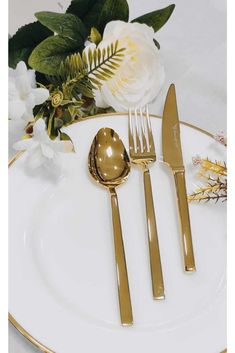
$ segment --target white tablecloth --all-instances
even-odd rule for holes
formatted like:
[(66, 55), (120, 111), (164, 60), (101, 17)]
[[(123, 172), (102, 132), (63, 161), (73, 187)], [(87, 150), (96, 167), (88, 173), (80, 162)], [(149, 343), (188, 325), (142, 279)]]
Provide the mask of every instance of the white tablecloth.
[[(161, 45), (161, 53), (165, 67), (166, 79), (163, 89), (157, 100), (151, 106), (151, 112), (161, 115), (166, 94), (169, 84), (173, 82), (176, 84), (180, 119), (200, 127), (212, 133), (222, 130), (226, 131), (226, 0), (199, 0), (195, 1), (175, 0), (176, 7), (171, 19), (159, 32), (156, 37)], [(33, 13), (37, 11), (48, 10), (61, 12), (70, 2), (70, 0), (9, 0), (9, 8), (10, 14), (9, 31), (11, 35), (22, 25), (33, 21)], [(131, 19), (153, 10), (167, 6), (169, 3), (164, 0), (129, 0)], [(9, 353), (15, 353), (39, 352), (10, 325), (9, 334)]]

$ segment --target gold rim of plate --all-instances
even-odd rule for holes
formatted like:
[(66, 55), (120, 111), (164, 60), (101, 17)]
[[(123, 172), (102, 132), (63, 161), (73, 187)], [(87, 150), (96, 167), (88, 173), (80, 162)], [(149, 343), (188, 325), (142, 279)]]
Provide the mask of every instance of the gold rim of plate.
[[(23, 336), (35, 346), (45, 353), (56, 353), (37, 340), (18, 323), (10, 313), (9, 314), (8, 318), (11, 323)], [(113, 116), (124, 115), (128, 116), (129, 115), (125, 112), (121, 112), (119, 113), (115, 112), (113, 113), (99, 114), (80, 119), (75, 121), (74, 123), (90, 120), (95, 119), (93, 118), (108, 117)], [(208, 136), (213, 137), (213, 135), (207, 131), (200, 128), (189, 123), (185, 122), (180, 122), (180, 124), (187, 126), (204, 134)], [(23, 153), (24, 152), (20, 151), (9, 161), (8, 166), (9, 167), (13, 166), (12, 165)], [(161, 117), (157, 115), (151, 114), (150, 115), (151, 117), (161, 119)], [(227, 353), (227, 349), (222, 352), (220, 353)]]

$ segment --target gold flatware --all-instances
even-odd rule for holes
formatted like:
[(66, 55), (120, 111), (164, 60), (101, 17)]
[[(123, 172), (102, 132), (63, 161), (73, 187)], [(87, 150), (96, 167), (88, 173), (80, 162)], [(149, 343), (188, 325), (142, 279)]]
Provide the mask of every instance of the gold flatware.
[(184, 260), (184, 269), (188, 272), (196, 271), (195, 263), (192, 239), (190, 221), (187, 197), (185, 178), (185, 171), (181, 147), (180, 132), (180, 126), (177, 107), (176, 94), (174, 84), (171, 84), (167, 94), (164, 109), (162, 125), (162, 135), (163, 157), (164, 161), (169, 165), (173, 172), (175, 181), (175, 185), (177, 193), (178, 206), (180, 219), (182, 244)]
[(164, 299), (165, 296), (164, 291), (164, 285), (161, 262), (157, 230), (154, 207), (150, 174), (148, 165), (156, 161), (156, 155), (149, 114), (147, 106), (145, 112), (141, 109), (129, 110), (129, 149), (131, 161), (141, 167), (143, 171), (143, 176), (145, 196), (146, 211), (148, 234), (150, 263), (153, 295), (154, 299)]
[(130, 161), (124, 146), (117, 133), (113, 130), (109, 128), (101, 128), (98, 132), (93, 141), (90, 151), (88, 161), (88, 166), (90, 173), (95, 180), (97, 182), (105, 187), (109, 190), (111, 197), (112, 214), (114, 237), (114, 242), (116, 263), (117, 277), (121, 323), (124, 325), (133, 325), (133, 319), (128, 277), (122, 233), (117, 194), (115, 188), (125, 182), (130, 172)]

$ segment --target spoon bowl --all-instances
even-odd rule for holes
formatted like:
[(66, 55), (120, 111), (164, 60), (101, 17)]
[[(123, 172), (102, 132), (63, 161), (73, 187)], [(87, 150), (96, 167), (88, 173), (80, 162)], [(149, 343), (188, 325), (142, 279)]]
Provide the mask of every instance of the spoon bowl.
[(108, 188), (116, 187), (125, 182), (130, 172), (130, 160), (124, 145), (118, 135), (113, 129), (107, 128), (101, 128), (98, 132), (93, 141), (91, 147), (88, 160), (88, 167), (91, 174), (94, 179), (99, 183), (104, 186)]

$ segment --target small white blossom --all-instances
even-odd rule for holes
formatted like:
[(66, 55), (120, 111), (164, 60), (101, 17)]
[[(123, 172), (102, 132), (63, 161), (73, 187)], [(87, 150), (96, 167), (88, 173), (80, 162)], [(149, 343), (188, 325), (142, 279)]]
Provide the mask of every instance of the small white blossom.
[(27, 123), (33, 119), (33, 108), (37, 105), (41, 104), (46, 101), (49, 96), (49, 91), (44, 88), (37, 88), (36, 85), (35, 70), (27, 70), (26, 64), (22, 61), (17, 64), (16, 69), (9, 68), (9, 118), (12, 120), (16, 120), (23, 119)]
[(73, 144), (69, 141), (61, 141), (57, 139), (53, 140), (48, 136), (45, 123), (43, 119), (39, 119), (35, 124), (33, 130), (33, 137), (28, 139), (18, 141), (13, 145), (14, 149), (21, 151), (27, 150), (28, 154), (28, 158), (27, 158), (29, 169), (35, 169), (41, 166), (44, 166), (50, 168), (54, 167), (58, 167), (60, 162), (59, 158), (59, 154), (73, 151)]

